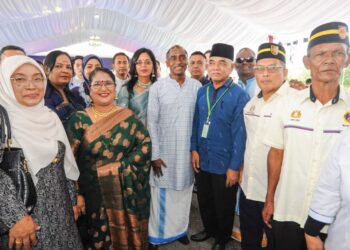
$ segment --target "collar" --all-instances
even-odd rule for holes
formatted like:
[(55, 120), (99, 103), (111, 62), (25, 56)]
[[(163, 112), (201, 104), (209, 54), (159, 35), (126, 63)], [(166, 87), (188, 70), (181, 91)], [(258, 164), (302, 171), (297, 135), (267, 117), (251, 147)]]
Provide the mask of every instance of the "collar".
[(254, 76), (250, 78), (248, 78), (248, 79), (244, 81), (240, 79), (238, 79), (238, 82), (245, 83), (249, 84), (247, 83), (254, 81), (255, 81), (255, 76)]
[[(217, 89), (219, 89), (225, 86), (227, 89), (229, 86), (230, 88), (231, 82), (233, 86), (233, 80), (230, 76), (220, 88)], [(213, 89), (214, 87), (213, 86), (213, 82), (211, 81), (210, 80), (210, 84)]]
[[(344, 98), (340, 90), (340, 85), (338, 85), (337, 92), (337, 94), (335, 96), (332, 100), (332, 104), (336, 104), (339, 100), (341, 98), (343, 99)], [(317, 99), (312, 89), (312, 85), (308, 88), (310, 89), (309, 91), (309, 95), (310, 99), (312, 102), (316, 102)]]
[[(281, 96), (286, 94), (288, 91), (290, 87), (288, 81), (284, 81), (278, 89), (270, 98), (271, 98), (276, 95), (281, 95)], [(262, 98), (263, 96), (262, 91), (260, 91), (257, 96), (258, 98)]]
[[(178, 87), (179, 85), (179, 83), (174, 79), (170, 76), (170, 73), (169, 76), (164, 79), (169, 79), (167, 81), (175, 83)], [(185, 79), (183, 84), (181, 85), (184, 86), (188, 80), (189, 79), (193, 79), (187, 76), (185, 76)], [(195, 80), (194, 78), (193, 80)]]

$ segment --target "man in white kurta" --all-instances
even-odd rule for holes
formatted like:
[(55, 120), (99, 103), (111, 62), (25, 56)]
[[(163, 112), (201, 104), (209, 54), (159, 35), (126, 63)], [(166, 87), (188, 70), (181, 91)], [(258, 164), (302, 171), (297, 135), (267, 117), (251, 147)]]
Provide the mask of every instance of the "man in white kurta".
[(348, 118), (350, 103), (349, 91), (339, 86), (342, 69), (349, 64), (349, 38), (347, 25), (339, 22), (332, 22), (320, 26), (314, 29), (310, 36), (307, 54), (304, 58), (304, 64), (311, 71), (312, 83), (310, 87), (292, 96), (288, 96), (279, 103), (275, 114), (270, 125), (270, 130), (264, 142), (271, 147), (268, 157), (268, 188), (263, 213), (264, 222), (272, 228), (274, 239), (275, 249), (294, 250), (305, 250), (306, 246), (303, 227), (307, 218), (313, 192), (330, 152), (341, 132), (350, 126)]
[(197, 92), (201, 85), (199, 81), (186, 77), (185, 73), (187, 66), (187, 53), (181, 46), (174, 46), (167, 52), (167, 65), (170, 70), (170, 76), (161, 79), (152, 85), (149, 92), (148, 111), (148, 127), (152, 142), (152, 169), (150, 177), (151, 193), (151, 211), (149, 223), (149, 242), (154, 246), (171, 242), (177, 240), (184, 244), (188, 244), (187, 234), (194, 176), (191, 164), (190, 141), (192, 129), (192, 124), (195, 106)]

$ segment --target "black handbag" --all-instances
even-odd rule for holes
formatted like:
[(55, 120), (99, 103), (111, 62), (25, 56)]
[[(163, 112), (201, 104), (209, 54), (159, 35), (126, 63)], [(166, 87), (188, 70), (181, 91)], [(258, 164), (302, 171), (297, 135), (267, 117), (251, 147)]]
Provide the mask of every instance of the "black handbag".
[(17, 199), (23, 201), (26, 208), (28, 214), (31, 214), (35, 206), (37, 199), (36, 189), (30, 173), (27, 166), (27, 162), (24, 156), (22, 148), (11, 148), (11, 128), (10, 123), (7, 112), (4, 107), (0, 105), (0, 137), (1, 135), (0, 142), (1, 143), (0, 150), (0, 167), (12, 180), (16, 188), (17, 195)]

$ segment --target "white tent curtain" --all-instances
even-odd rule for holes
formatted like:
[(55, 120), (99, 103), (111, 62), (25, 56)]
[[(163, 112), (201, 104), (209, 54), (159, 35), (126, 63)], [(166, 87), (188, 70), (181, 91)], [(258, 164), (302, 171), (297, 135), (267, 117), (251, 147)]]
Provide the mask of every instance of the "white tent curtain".
[(300, 39), (308, 36), (311, 29), (322, 23), (336, 20), (350, 23), (350, 0), (330, 0), (326, 1), (306, 0), (210, 0), (65, 0), (53, 0), (49, 1), (39, 0), (2, 0), (0, 4), (0, 46), (15, 44), (22, 46), (30, 53), (36, 53), (81, 42), (87, 41), (91, 35), (98, 35), (103, 42), (131, 51), (144, 46), (152, 49), (158, 58), (164, 58), (166, 50), (174, 44), (179, 44), (187, 48), (189, 52), (196, 50), (204, 51), (210, 48), (213, 43), (220, 42), (230, 43), (237, 49), (244, 47), (249, 47), (256, 49), (259, 44), (266, 41), (269, 34), (275, 36), (279, 41), (284, 42)]

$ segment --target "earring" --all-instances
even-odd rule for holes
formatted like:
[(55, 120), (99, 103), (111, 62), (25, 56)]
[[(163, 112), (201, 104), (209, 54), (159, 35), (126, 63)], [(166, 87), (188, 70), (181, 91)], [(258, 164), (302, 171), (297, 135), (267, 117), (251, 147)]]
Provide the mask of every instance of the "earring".
[(152, 72), (151, 78), (155, 78), (156, 77), (154, 72)]
[(137, 78), (138, 76), (137, 72), (136, 74), (135, 72), (134, 77)]

